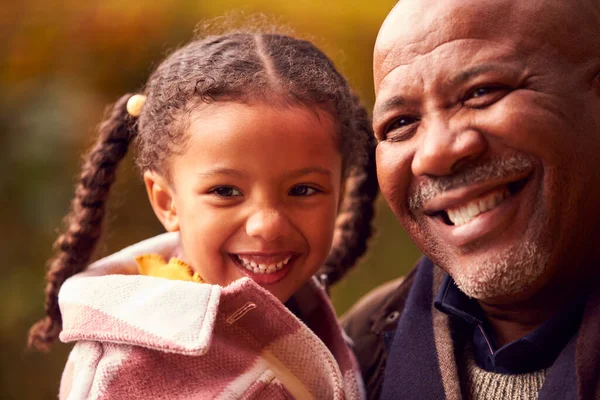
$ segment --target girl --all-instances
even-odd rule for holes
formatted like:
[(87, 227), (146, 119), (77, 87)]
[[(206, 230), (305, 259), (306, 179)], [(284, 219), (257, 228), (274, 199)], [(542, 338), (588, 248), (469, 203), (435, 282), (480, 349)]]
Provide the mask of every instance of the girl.
[[(373, 138), (367, 114), (329, 59), (309, 42), (281, 35), (236, 32), (194, 41), (170, 55), (151, 76), (142, 94), (122, 96), (100, 127), (98, 140), (84, 164), (65, 232), (59, 237), (47, 276), (46, 317), (31, 328), (30, 345), (44, 350), (60, 335), (62, 342), (76, 342), (64, 371), (60, 389), (60, 399), (149, 398), (205, 399), (210, 398), (288, 398), (351, 399), (363, 396), (359, 375), (323, 286), (312, 277), (323, 266), (322, 275), (334, 282), (365, 252), (377, 189), (372, 156)], [(169, 233), (136, 244), (87, 267), (100, 235), (106, 199), (118, 165), (132, 142), (138, 147), (138, 162), (153, 211)]]

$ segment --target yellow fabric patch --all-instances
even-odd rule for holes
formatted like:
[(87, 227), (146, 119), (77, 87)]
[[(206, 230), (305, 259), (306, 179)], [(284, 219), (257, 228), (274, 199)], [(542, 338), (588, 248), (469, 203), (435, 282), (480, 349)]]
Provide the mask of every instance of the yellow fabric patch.
[(198, 273), (193, 271), (193, 270), (188, 264), (181, 260), (173, 257), (167, 263), (161, 255), (155, 254), (146, 254), (136, 257), (136, 260), (139, 274), (143, 275), (175, 280), (189, 281), (201, 283), (205, 282)]

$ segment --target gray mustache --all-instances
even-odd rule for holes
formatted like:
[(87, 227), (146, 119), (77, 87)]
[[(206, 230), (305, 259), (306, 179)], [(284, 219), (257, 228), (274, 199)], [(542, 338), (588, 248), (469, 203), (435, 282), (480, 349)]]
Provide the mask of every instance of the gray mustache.
[(497, 158), (489, 159), (479, 163), (464, 166), (460, 171), (452, 175), (440, 177), (427, 177), (417, 186), (411, 190), (408, 201), (409, 209), (414, 210), (422, 209), (425, 203), (447, 191), (472, 185), (483, 183), (490, 180), (495, 180), (504, 178), (530, 170), (533, 165), (532, 159), (521, 155), (514, 155), (508, 158)]

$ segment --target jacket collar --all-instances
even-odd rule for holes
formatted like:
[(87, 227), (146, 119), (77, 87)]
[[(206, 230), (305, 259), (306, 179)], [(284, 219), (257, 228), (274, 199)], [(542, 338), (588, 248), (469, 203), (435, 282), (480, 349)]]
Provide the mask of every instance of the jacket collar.
[(69, 278), (62, 287), (59, 294), (59, 303), (63, 319), (63, 330), (60, 335), (60, 339), (65, 342), (86, 340), (135, 345), (168, 352), (195, 355), (204, 354), (208, 349), (211, 340), (222, 290), (219, 286), (191, 282), (170, 280), (145, 276), (121, 274), (113, 267), (108, 275), (82, 275)]
[[(176, 233), (166, 233), (136, 244), (91, 264), (85, 271), (70, 278), (60, 287), (59, 300), (63, 321), (63, 329), (59, 338), (64, 342), (87, 340), (139, 346), (166, 352), (190, 355), (201, 355), (206, 353), (211, 343), (220, 307), (231, 301), (238, 302), (241, 297), (260, 297), (269, 294), (250, 278), (242, 278), (223, 288), (219, 286), (186, 281), (170, 280), (137, 274), (136, 256), (147, 253), (157, 253), (166, 258), (176, 255), (180, 236)], [(301, 318), (308, 317), (323, 305), (321, 300), (327, 297), (323, 289), (316, 280), (312, 278), (294, 297)]]
[(179, 244), (179, 232), (163, 234), (140, 242), (93, 263), (85, 271), (70, 278), (63, 285), (59, 293), (59, 303), (63, 320), (63, 329), (59, 338), (64, 342), (87, 340), (140, 346), (167, 352), (195, 355), (204, 354), (210, 345), (222, 289), (215, 285), (200, 285), (194, 282), (177, 281), (137, 275), (138, 268), (135, 257), (148, 253), (157, 253), (168, 259), (176, 254)]

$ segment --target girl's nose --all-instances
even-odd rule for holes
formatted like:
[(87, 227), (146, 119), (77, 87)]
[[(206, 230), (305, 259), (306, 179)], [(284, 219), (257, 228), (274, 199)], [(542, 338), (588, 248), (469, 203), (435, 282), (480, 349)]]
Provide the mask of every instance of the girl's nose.
[(272, 209), (262, 209), (255, 212), (247, 219), (246, 226), (246, 232), (248, 236), (259, 238), (265, 241), (274, 241), (288, 235), (291, 227), (290, 221), (285, 214), (278, 210), (270, 208)]

